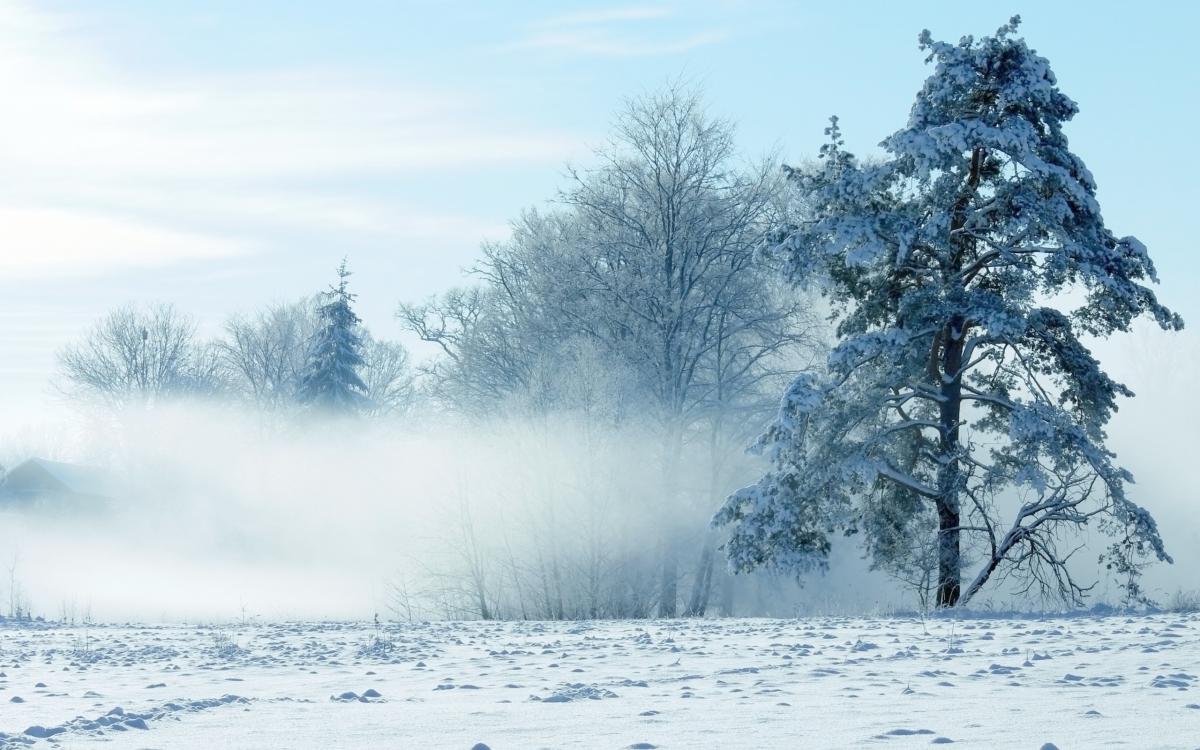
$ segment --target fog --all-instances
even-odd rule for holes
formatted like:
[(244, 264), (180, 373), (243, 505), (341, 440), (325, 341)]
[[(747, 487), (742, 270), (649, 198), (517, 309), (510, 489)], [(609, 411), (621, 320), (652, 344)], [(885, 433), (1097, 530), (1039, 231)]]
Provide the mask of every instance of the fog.
[(1200, 342), (1194, 328), (1172, 335), (1144, 322), (1137, 325), (1132, 333), (1095, 344), (1095, 353), (1114, 378), (1128, 385), (1136, 395), (1133, 399), (1124, 400), (1111, 425), (1109, 446), (1136, 478), (1129, 491), (1132, 498), (1149, 509), (1156, 518), (1167, 549), (1175, 561), (1173, 565), (1155, 565), (1146, 570), (1146, 583), (1165, 604), (1179, 591), (1194, 591), (1200, 563), (1200, 500), (1195, 470), (1200, 439), (1200, 406), (1195, 395), (1195, 373), (1200, 370)]
[[(74, 420), (0, 434), (0, 463), (9, 468), (33, 456), (103, 467), (122, 487), (113, 503), (81, 513), (0, 511), (0, 610), (71, 621), (236, 621), (256, 619), (416, 619), (645, 617), (655, 615), (664, 531), (677, 540), (680, 600), (686, 603), (705, 540), (707, 521), (728, 492), (754, 480), (765, 465), (743, 451), (750, 438), (731, 442), (717, 457), (727, 463), (714, 490), (711, 453), (701, 439), (685, 443), (674, 500), (664, 500), (662, 429), (649, 412), (613, 422), (577, 408), (560, 412), (498, 402), (492, 414), (450, 416), (430, 407), (381, 418), (325, 418), (303, 410), (277, 412), (235, 399), (183, 398), (117, 410), (75, 404)], [(1191, 467), (1200, 437), (1200, 416), (1190, 375), (1200, 367), (1200, 348), (1192, 331), (1171, 335), (1140, 322), (1131, 334), (1090, 343), (1107, 370), (1138, 395), (1123, 402), (1109, 429), (1109, 445), (1136, 479), (1129, 496), (1153, 513), (1174, 563), (1148, 566), (1143, 582), (1151, 598), (1164, 606), (1195, 589), (1194, 571), (1200, 568), (1200, 526)], [(728, 575), (718, 551), (711, 613), (744, 615), (851, 614), (911, 610), (920, 605), (912, 590), (870, 567), (858, 538), (835, 538), (827, 573)], [(1092, 530), (1063, 542), (1086, 545), (1072, 562), (1081, 583), (1097, 582), (1088, 604), (1119, 603), (1122, 591), (1095, 563), (1108, 538)], [(1062, 602), (1019, 593), (1016, 583), (997, 579), (973, 606), (1000, 610), (1059, 609)], [(600, 362), (551, 372), (553, 390), (594, 389)]]
[[(682, 597), (707, 518), (720, 500), (703, 491), (704, 462), (699, 455), (685, 458), (682, 506), (662, 508), (659, 451), (651, 427), (602, 428), (573, 416), (483, 418), (472, 421), (430, 417), (384, 420), (277, 419), (244, 406), (192, 400), (114, 414), (82, 416), (70, 427), (5, 437), (10, 467), (16, 453), (66, 459), (106, 467), (122, 480), (124, 492), (112, 506), (83, 514), (1, 514), (0, 527), (0, 606), (7, 610), (13, 597), (35, 615), (71, 620), (226, 621), (259, 618), (472, 618), (480, 616), (476, 594), (482, 587), (493, 617), (649, 615), (653, 612), (656, 552), (664, 511), (676, 514), (685, 541), (680, 560)], [(1190, 393), (1198, 352), (1191, 334), (1171, 336), (1141, 326), (1134, 335), (1096, 345), (1113, 374), (1139, 395), (1124, 403), (1110, 430), (1110, 444), (1138, 479), (1130, 494), (1154, 513), (1175, 565), (1155, 564), (1145, 572), (1151, 596), (1166, 605), (1178, 591), (1192, 589), (1200, 558), (1200, 522), (1195, 512), (1194, 447), (1200, 443), (1200, 415)], [(734, 614), (889, 612), (916, 606), (911, 593), (868, 567), (854, 539), (836, 543), (828, 572), (802, 575), (802, 585), (768, 575), (738, 576)], [(978, 603), (985, 608), (1057, 608), (1060, 604), (1022, 597), (999, 585)], [(723, 492), (751, 479), (762, 466), (747, 456)], [(1090, 603), (1116, 602), (1120, 596), (1111, 582), (1101, 577)], [(1091, 548), (1076, 558), (1082, 578), (1098, 577)]]
[[(0, 557), (6, 569), (16, 560), (14, 579), (34, 614), (71, 619), (221, 620), (247, 618), (477, 617), (474, 576), (480, 576), (496, 616), (521, 616), (516, 588), (546, 584), (564, 598), (562, 616), (611, 613), (617, 599), (650, 609), (660, 478), (653, 441), (636, 429), (604, 430), (585, 427), (568, 418), (494, 420), (469, 426), (440, 420), (418, 428), (411, 424), (303, 419), (282, 424), (238, 406), (183, 402), (80, 424), (74, 449), (51, 451), (56, 455), (110, 468), (123, 482), (122, 496), (110, 507), (83, 514), (4, 514), (0, 529)], [(707, 499), (679, 509), (695, 537), (713, 508)], [(526, 617), (545, 612), (540, 592), (524, 592)], [(755, 605), (763, 611), (787, 612), (791, 602), (782, 601)]]

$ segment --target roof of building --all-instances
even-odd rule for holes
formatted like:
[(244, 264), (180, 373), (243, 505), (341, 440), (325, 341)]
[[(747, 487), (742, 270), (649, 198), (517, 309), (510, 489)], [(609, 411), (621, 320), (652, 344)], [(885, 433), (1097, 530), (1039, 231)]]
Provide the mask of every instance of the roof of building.
[(43, 491), (52, 489), (73, 494), (98, 496), (112, 498), (119, 495), (119, 486), (115, 478), (104, 469), (37, 458), (32, 458), (13, 468), (7, 475), (1, 489), (11, 493)]

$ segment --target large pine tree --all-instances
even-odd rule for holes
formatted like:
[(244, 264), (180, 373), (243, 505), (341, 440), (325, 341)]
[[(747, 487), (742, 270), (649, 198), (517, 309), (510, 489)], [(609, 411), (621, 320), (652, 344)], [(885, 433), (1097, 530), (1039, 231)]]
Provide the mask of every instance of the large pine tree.
[(357, 296), (348, 291), (348, 277), (351, 275), (344, 260), (338, 268), (338, 282), (323, 294), (325, 298), (318, 310), (318, 327), (310, 347), (308, 359), (300, 379), (298, 397), (301, 402), (325, 411), (345, 414), (356, 413), (366, 405), (366, 386), (358, 371), (365, 365), (364, 344), (359, 330), (360, 320), (351, 307)]
[(732, 495), (715, 520), (733, 527), (728, 552), (735, 568), (773, 567), (795, 571), (825, 564), (831, 532), (863, 532), (876, 565), (894, 570), (912, 562), (915, 549), (929, 549), (938, 607), (966, 603), (995, 575), (1014, 576), (1023, 584), (1077, 603), (1089, 587), (1077, 582), (1067, 561), (1078, 544), (1072, 530), (1097, 527), (1113, 539), (1103, 561), (1130, 577), (1131, 594), (1138, 595), (1133, 575), (1144, 557), (1170, 561), (1151, 515), (1125, 494), (1131, 478), (1105, 446), (1105, 428), (1121, 397), (1133, 394), (1106, 374), (1080, 338), (1129, 330), (1133, 319), (1146, 314), (1164, 329), (1181, 329), (1183, 320), (1160, 304), (1144, 282), (1158, 280), (1146, 249), (1136, 238), (1115, 236), (1103, 222), (1091, 173), (1070, 149), (1062, 128), (1077, 112), (1076, 104), (1061, 92), (1047, 62), (1015, 35), (1018, 17), (991, 36), (952, 44), (919, 37), (935, 68), (916, 98), (907, 126), (885, 139), (886, 160), (864, 164), (843, 149), (835, 118), (817, 167), (789, 172), (811, 207), (810, 220), (781, 229), (772, 246), (797, 280), (819, 279), (836, 312), (837, 340), (824, 377), (801, 376), (787, 391), (779, 417), (758, 444), (772, 465), (761, 481)]

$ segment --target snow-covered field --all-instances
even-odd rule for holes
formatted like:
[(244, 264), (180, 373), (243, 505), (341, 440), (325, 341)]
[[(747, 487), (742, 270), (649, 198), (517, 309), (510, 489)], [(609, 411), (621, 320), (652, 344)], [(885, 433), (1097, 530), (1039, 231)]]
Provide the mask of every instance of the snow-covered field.
[(1200, 748), (1200, 615), (1159, 614), (1144, 616), (939, 620), (873, 618), (575, 623), (438, 623), (373, 627), (369, 624), (265, 624), (242, 627), (144, 626), (73, 628), (0, 626), (0, 748), (327, 748), (471, 748), (480, 742), (495, 750), (546, 748), (909, 748), (943, 744), (979, 748)]

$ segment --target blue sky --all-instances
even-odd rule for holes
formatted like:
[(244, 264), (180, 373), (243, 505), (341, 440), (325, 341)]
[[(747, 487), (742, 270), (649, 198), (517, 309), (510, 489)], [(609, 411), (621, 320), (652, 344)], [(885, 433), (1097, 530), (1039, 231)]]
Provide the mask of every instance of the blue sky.
[(399, 300), (418, 300), (462, 281), (482, 239), (504, 237), (507, 219), (554, 196), (567, 161), (585, 163), (623, 98), (681, 77), (702, 85), (713, 113), (737, 120), (742, 148), (751, 156), (774, 150), (792, 161), (814, 154), (828, 115), (839, 114), (850, 147), (863, 152), (902, 125), (926, 71), (915, 37), (926, 26), (940, 39), (990, 32), (1018, 11), (1029, 43), (1050, 59), (1063, 89), (1083, 110), (1067, 133), (1099, 181), (1101, 202), (1111, 228), (1145, 240), (1163, 275), (1162, 297), (1192, 320), (1200, 319), (1200, 272), (1191, 243), (1200, 161), (1195, 143), (1200, 71), (1190, 54), (1200, 13), (1193, 4), (1081, 4), (885, 3), (796, 3), (750, 0), (650, 4), (241, 1), (85, 0), (0, 0), (0, 87), (5, 97), (0, 142), (0, 433), (60, 408), (46, 387), (56, 349), (105, 310), (129, 301), (172, 300), (214, 332), (227, 315), (313, 292), (327, 284), (340, 257), (349, 256), (363, 315), (377, 336), (401, 337), (391, 313)]

